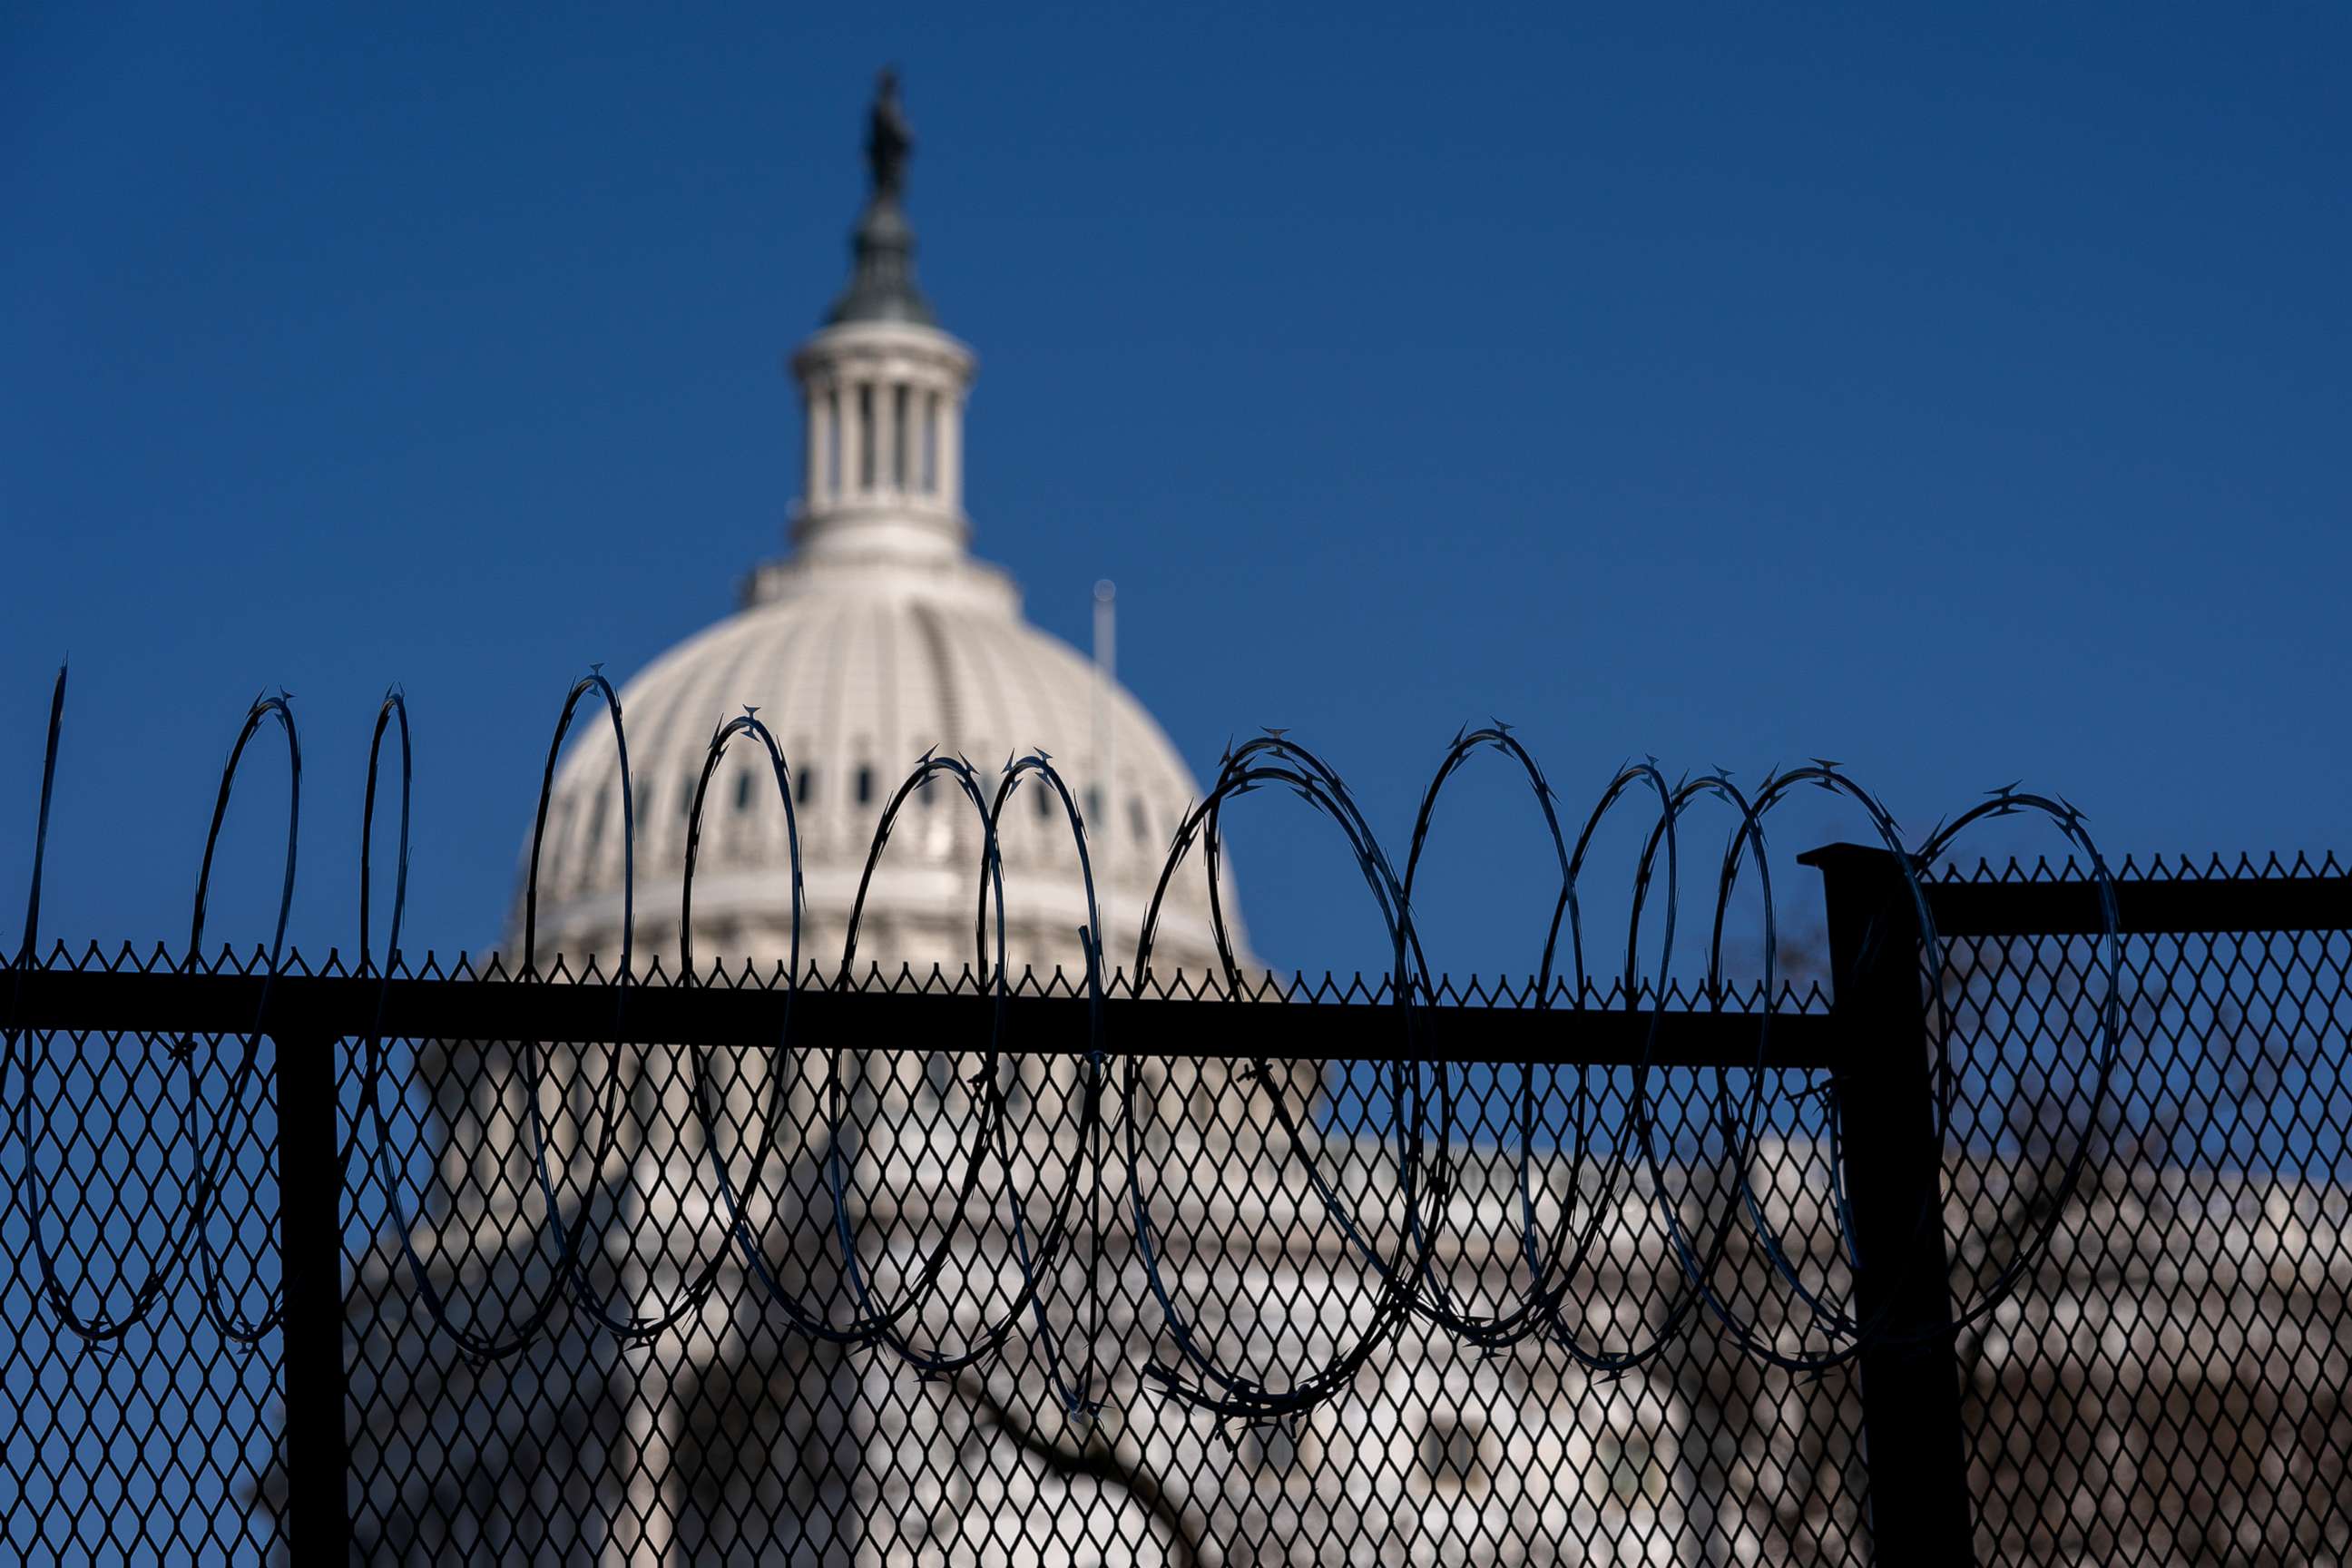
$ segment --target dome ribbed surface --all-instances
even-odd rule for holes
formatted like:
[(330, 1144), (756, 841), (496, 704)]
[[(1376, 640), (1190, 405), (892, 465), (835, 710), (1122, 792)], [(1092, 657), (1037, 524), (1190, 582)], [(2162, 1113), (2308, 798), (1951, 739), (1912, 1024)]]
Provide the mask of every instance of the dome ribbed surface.
[[(1075, 649), (1020, 619), (1008, 585), (986, 568), (968, 563), (944, 575), (801, 565), (778, 599), (746, 609), (664, 654), (622, 689), (635, 813), (636, 929), (640, 963), (659, 950), (671, 963), (689, 805), (714, 730), (752, 705), (777, 738), (795, 775), (807, 904), (803, 958), (830, 971), (876, 826), (890, 797), (929, 748), (970, 758), (991, 796), (1008, 754), (1048, 752), (1085, 811), (1098, 890), (1108, 897), (1113, 965), (1131, 960), (1135, 930), (1180, 819), (1200, 791), (1167, 737), (1131, 694), (1114, 685), (1106, 699), (1113, 774), (1106, 789), (1096, 775), (1093, 669)], [(697, 955), (774, 960), (790, 931), (786, 818), (772, 771), (756, 742), (738, 738), (709, 786), (696, 883)], [(943, 782), (903, 807), (868, 897), (857, 961), (953, 964), (971, 952), (981, 837), (972, 807)], [(623, 856), (618, 758), (602, 713), (584, 706), (556, 779), (541, 876), (541, 951), (616, 952)], [(1084, 894), (1070, 832), (1059, 807), (1040, 811), (1044, 784), (1033, 779), (1007, 807), (1003, 839), (1013, 961), (1079, 971)], [(1195, 856), (1164, 906), (1157, 972), (1202, 970), (1210, 961), (1204, 875)]]

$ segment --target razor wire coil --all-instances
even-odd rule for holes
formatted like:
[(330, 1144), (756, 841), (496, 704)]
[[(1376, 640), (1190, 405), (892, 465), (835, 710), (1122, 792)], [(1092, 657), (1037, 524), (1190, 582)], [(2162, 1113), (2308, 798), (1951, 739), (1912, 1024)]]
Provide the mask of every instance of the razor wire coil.
[[(1142, 916), (1129, 974), (1147, 986), (1167, 894), (1196, 851), (1205, 873), (1210, 931), (1229, 996), (1249, 994), (1222, 897), (1224, 813), (1246, 795), (1286, 791), (1336, 827), (1381, 917), (1390, 969), (1385, 1002), (1401, 1046), (1380, 1064), (1392, 1212), (1367, 1214), (1319, 1163), (1318, 1139), (1287, 1099), (1272, 1058), (1248, 1058), (1240, 1090), (1265, 1106), (1279, 1148), (1373, 1288), (1354, 1332), (1274, 1387), (1220, 1356), (1152, 1215), (1142, 1063), (1107, 1038), (1105, 936), (1084, 812), (1045, 752), (1009, 758), (992, 792), (969, 761), (927, 752), (887, 800), (875, 827), (846, 923), (838, 984), (853, 973), (867, 895), (905, 804), (935, 784), (961, 798), (979, 826), (973, 960), (992, 1000), (970, 1121), (947, 1187), (954, 1218), (886, 1290), (862, 1259), (892, 1251), (863, 1234), (850, 1173), (850, 1086), (864, 1080), (866, 1048), (835, 1041), (824, 1051), (820, 1164), (846, 1321), (807, 1299), (775, 1268), (749, 1200), (779, 1149), (806, 910), (792, 764), (755, 708), (714, 727), (689, 805), (680, 895), (680, 984), (696, 984), (692, 907), (709, 787), (730, 745), (751, 742), (765, 756), (784, 815), (790, 873), (790, 978), (775, 1056), (739, 1180), (713, 1099), (707, 1047), (689, 1051), (690, 1100), (725, 1237), (649, 1311), (617, 1305), (595, 1290), (586, 1265), (603, 1241), (592, 1193), (567, 1205), (551, 1165), (543, 1043), (522, 1039), (524, 1133), (547, 1280), (488, 1331), (463, 1320), (415, 1244), (425, 1216), (405, 1194), (399, 1141), (384, 1101), (383, 999), (399, 967), (409, 865), (414, 752), (405, 694), (383, 699), (371, 739), (360, 831), (360, 972), (373, 967), (374, 838), (385, 738), (400, 742), (396, 852), (379, 1001), (362, 1048), (361, 1110), (340, 1151), (345, 1166), (359, 1157), (363, 1121), (404, 1270), (436, 1328), (477, 1365), (516, 1356), (542, 1338), (561, 1304), (628, 1343), (658, 1339), (700, 1310), (730, 1256), (797, 1332), (888, 1352), (926, 1378), (949, 1377), (1000, 1352), (1025, 1322), (1056, 1403), (1081, 1422), (1099, 1412), (1108, 1384), (1099, 1359), (1105, 1184), (1117, 1185), (1150, 1296), (1175, 1353), (1141, 1368), (1148, 1381), (1183, 1403), (1244, 1425), (1284, 1420), (1338, 1395), (1407, 1321), (1423, 1321), (1489, 1355), (1537, 1341), (1604, 1377), (1642, 1367), (1702, 1314), (1749, 1357), (1792, 1373), (1821, 1373), (1889, 1336), (1884, 1311), (1863, 1315), (1807, 1278), (1754, 1183), (1780, 958), (1765, 822), (1799, 788), (1826, 790), (1863, 814), (1899, 872), (1925, 973), (1944, 973), (1944, 952), (1920, 874), (1976, 823), (2021, 813), (2042, 816), (2090, 867), (2100, 911), (2096, 967), (2105, 984), (2086, 1068), (2095, 1113), (2119, 1065), (2121, 973), (2115, 879), (2077, 809), (2062, 799), (2007, 786), (1906, 847), (1886, 807), (1831, 762), (1773, 773), (1748, 792), (1721, 772), (1670, 782), (1653, 758), (1619, 768), (1571, 839), (1554, 789), (1527, 747), (1500, 721), (1456, 733), (1422, 797), (1401, 875), (1336, 770), (1280, 731), (1227, 748), (1212, 787), (1178, 825)], [(1535, 980), (1539, 1008), (1559, 980), (1592, 989), (1581, 879), (1604, 819), (1645, 802), (1654, 812), (1636, 860), (1613, 993), (1647, 1019), (1625, 1114), (1605, 1138), (1594, 1136), (1581, 1078), (1569, 1098), (1572, 1179), (1549, 1224), (1538, 1218), (1537, 1129), (1548, 1121), (1538, 1061), (1517, 1064), (1509, 1230), (1523, 1284), (1509, 1300), (1480, 1305), (1438, 1277), (1462, 1089), (1430, 1022), (1441, 994), (1413, 920), (1413, 897), (1443, 792), (1477, 757), (1492, 754), (1514, 768), (1536, 798), (1559, 877)], [(1046, 790), (1075, 846), (1087, 910), (1079, 931), (1088, 1028), (1064, 1171), (1034, 1222), (1013, 1167), (1020, 1134), (1004, 1080), (1023, 1054), (1008, 1035), (1003, 814), (1023, 787)], [(9, 1027), (6, 1056), (19, 1084), (10, 1119), (41, 1298), (64, 1330), (93, 1346), (115, 1343), (150, 1315), (193, 1249), (206, 1317), (232, 1342), (251, 1346), (281, 1323), (282, 1291), (248, 1316), (209, 1234), (234, 1116), (248, 1115), (262, 1031), (257, 1017), (215, 1104), (201, 1103), (192, 1043), (164, 1048), (183, 1085), (174, 1133), (194, 1153), (162, 1247), (120, 1312), (79, 1313), (47, 1236), (52, 1186), (40, 1166), (35, 1031)], [(1673, 987), (1685, 818), (1707, 809), (1731, 819), (1714, 879), (1700, 999), (1723, 1005), (1726, 916), (1750, 868), (1763, 913), (1763, 971), (1753, 1068), (1714, 1068), (1705, 1104), (1722, 1200), (1694, 1223), (1680, 1211), (1658, 1101), (1657, 1038)], [(1645, 1179), (1664, 1233), (1672, 1305), (1621, 1343), (1587, 1331), (1575, 1285), (1637, 1174)], [(542, 983), (537, 947), (541, 862), (559, 755), (584, 701), (600, 702), (617, 750), (622, 805), (622, 946), (614, 1005), (625, 1015), (633, 967), (635, 816), (622, 706), (599, 669), (569, 689), (543, 766), (526, 876), (521, 980)], [(916, 1342), (974, 1201), (998, 1178), (1018, 1287), (956, 1344)], [(281, 966), (295, 885), (302, 757), (290, 700), (282, 692), (251, 704), (224, 768), (197, 878), (185, 967), (198, 965), (215, 857), (243, 755), (272, 721), (287, 741), (290, 786), (286, 850), (262, 994)], [(2003, 1265), (1951, 1314), (1956, 1332), (1982, 1322), (2045, 1253), (2093, 1153), (2088, 1137), (2068, 1152), (2050, 1201)], [(1717, 1283), (1729, 1247), (1743, 1232), (1806, 1314), (1819, 1348), (1789, 1349)], [(32, 968), (67, 688), (61, 668), (52, 695), (19, 975)], [(1085, 1354), (1068, 1354), (1046, 1305), (1048, 1280), (1087, 1236), (1094, 1240)], [(603, 1171), (619, 1142), (622, 1045), (614, 1045), (594, 1089), (587, 1169)], [(1948, 1140), (1957, 1089), (1948, 1008), (1933, 1007), (1928, 1039), (1936, 1137)], [(1830, 1208), (1843, 1260), (1862, 1264), (1834, 1156)], [(1642, 965), (1644, 921), (1661, 881), (1654, 971)], [(1836, 1079), (1825, 1087), (1833, 1155), (1842, 1128)], [(1944, 1220), (1923, 1204), (1914, 1233)]]

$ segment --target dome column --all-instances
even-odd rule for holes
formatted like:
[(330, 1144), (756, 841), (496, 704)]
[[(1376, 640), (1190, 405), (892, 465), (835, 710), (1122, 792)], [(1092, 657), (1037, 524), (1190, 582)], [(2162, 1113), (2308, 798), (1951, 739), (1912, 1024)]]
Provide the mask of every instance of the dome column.
[(830, 487), (827, 464), (831, 437), (831, 387), (813, 386), (809, 390), (805, 421), (804, 492), (812, 501), (827, 493)]
[(975, 365), (970, 349), (935, 327), (897, 322), (851, 322), (825, 328), (803, 345), (791, 363), (803, 393), (804, 487), (790, 531), (798, 548), (819, 552), (961, 554), (970, 529), (961, 509), (962, 416)]
[(950, 389), (936, 395), (936, 426), (934, 433), (934, 464), (931, 491), (940, 505), (952, 513), (961, 511), (961, 497), (962, 395), (961, 389)]
[(882, 391), (882, 421), (889, 431), (889, 467), (882, 470), (882, 488), (894, 491), (908, 491), (908, 462), (906, 458), (906, 410), (915, 397), (915, 391), (904, 381), (896, 381)]

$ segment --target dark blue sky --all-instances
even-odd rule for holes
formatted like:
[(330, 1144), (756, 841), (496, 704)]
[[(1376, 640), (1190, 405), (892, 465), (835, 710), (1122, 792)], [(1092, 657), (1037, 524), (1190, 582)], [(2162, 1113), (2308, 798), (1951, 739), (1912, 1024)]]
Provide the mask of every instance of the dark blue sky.
[[(314, 8), (16, 7), (0, 39), (0, 890), (24, 885), (49, 676), (69, 653), (75, 679), (44, 924), (50, 934), (180, 941), (218, 764), (256, 689), (293, 691), (308, 759), (299, 941), (351, 943), (361, 761), (381, 690), (404, 681), (419, 733), (414, 946), (495, 940), (556, 706), (590, 659), (621, 675), (729, 608), (735, 574), (775, 549), (799, 474), (795, 402), (780, 363), (840, 282), (872, 68), (897, 59), (920, 145), (910, 187), (926, 282), (946, 324), (980, 351), (967, 489), (982, 551), (1020, 575), (1037, 621), (1082, 644), (1092, 581), (1120, 583), (1122, 672), (1204, 773), (1230, 731), (1285, 724), (1358, 780), (1377, 826), (1400, 838), (1441, 748), (1464, 719), (1512, 719), (1580, 806), (1629, 752), (1747, 776), (1813, 753), (1840, 758), (1917, 827), (2015, 777), (2073, 795), (2114, 850), (2315, 848), (2346, 844), (2348, 328), (2347, 14), (2336, 6), (1901, 9), (1580, 8), (1442, 25), (1364, 5), (1141, 21), (1094, 7), (1013, 20), (1002, 7), (746, 7), (728, 16), (412, 5), (373, 24)], [(1525, 967), (1549, 894), (1532, 813), (1490, 768), (1446, 822), (1430, 920), (1441, 963)], [(1242, 831), (1244, 890), (1266, 957), (1301, 966), (1378, 963), (1339, 851), (1260, 796)], [(277, 835), (268, 752), (232, 835), (213, 931), (247, 942), (266, 933)], [(1781, 829), (1782, 846), (1855, 828), (1815, 813)]]

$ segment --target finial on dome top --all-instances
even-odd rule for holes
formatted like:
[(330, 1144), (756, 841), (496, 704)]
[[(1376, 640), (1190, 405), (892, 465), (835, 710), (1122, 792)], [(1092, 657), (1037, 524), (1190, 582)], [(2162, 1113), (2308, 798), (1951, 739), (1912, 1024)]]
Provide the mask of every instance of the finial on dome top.
[(898, 101), (897, 68), (885, 66), (878, 73), (875, 100), (870, 110), (868, 134), (866, 148), (874, 193), (896, 197), (902, 194), (905, 165), (915, 145)]
[(881, 321), (935, 325), (935, 319), (914, 278), (914, 236), (902, 206), (906, 167), (915, 143), (899, 104), (896, 68), (885, 67), (878, 74), (865, 149), (872, 184), (868, 199), (853, 237), (853, 271), (851, 279), (826, 316), (826, 324)]

